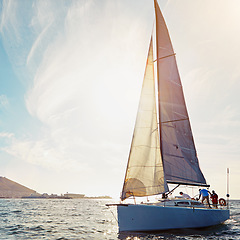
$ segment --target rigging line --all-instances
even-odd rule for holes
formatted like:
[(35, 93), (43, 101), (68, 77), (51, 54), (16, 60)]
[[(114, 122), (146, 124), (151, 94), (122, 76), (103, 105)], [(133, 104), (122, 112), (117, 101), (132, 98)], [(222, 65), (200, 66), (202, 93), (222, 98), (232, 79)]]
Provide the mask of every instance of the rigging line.
[(158, 127), (154, 129), (151, 133), (151, 134), (155, 132), (158, 128)]
[(158, 60), (159, 60), (173, 56), (177, 55), (176, 54), (175, 52), (174, 54), (168, 55), (157, 59), (152, 62), (154, 62)]
[(112, 211), (110, 207), (111, 206), (107, 206), (110, 211), (112, 214), (117, 223), (119, 224), (119, 223), (116, 217)]
[(183, 119), (173, 120), (161, 122), (162, 123), (167, 123), (180, 121), (189, 120), (189, 118), (185, 118)]
[(170, 193), (170, 196), (174, 190), (180, 186), (180, 184), (177, 185), (177, 186), (167, 193), (166, 192), (167, 197)]

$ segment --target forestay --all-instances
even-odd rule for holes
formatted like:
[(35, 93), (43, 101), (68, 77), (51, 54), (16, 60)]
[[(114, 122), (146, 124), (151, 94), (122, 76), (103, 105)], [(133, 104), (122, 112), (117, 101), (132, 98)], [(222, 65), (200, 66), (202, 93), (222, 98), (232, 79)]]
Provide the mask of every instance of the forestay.
[(166, 192), (168, 189), (164, 176), (163, 168), (160, 151), (159, 134), (157, 121), (157, 117), (155, 93), (154, 72), (152, 39), (151, 39), (148, 55), (144, 78), (136, 122), (128, 162), (121, 199), (121, 201), (131, 196), (148, 196)]

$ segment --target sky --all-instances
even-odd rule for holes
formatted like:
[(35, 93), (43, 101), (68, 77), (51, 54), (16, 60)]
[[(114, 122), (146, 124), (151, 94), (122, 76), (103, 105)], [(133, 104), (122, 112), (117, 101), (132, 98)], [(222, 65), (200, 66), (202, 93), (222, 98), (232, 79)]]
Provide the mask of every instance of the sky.
[[(153, 0), (68, 0), (28, 1), (0, 0), (0, 175), (24, 185), (41, 193), (83, 193), (89, 196), (108, 195), (119, 198), (122, 188), (135, 121), (150, 39), (153, 28), (154, 18)], [(240, 0), (158, 0), (169, 30), (176, 56), (183, 87), (195, 143), (201, 168), (208, 183), (223, 198), (226, 194), (226, 168), (230, 168), (230, 196), (235, 199), (240, 199), (238, 185), (240, 181), (240, 106), (240, 70), (239, 66), (240, 48)]]

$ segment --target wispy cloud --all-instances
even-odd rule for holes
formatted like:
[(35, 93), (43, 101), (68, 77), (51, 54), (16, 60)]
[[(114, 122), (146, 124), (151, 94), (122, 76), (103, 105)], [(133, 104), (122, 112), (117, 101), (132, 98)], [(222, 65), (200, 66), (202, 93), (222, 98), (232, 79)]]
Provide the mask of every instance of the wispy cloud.
[[(3, 35), (5, 39), (9, 38), (13, 42), (15, 33), (11, 30), (15, 20), (21, 25), (17, 30), (23, 47), (25, 38), (24, 34), (28, 31), (27, 47), (19, 52), (16, 47), (13, 52), (7, 42), (5, 46), (14, 61), (14, 55), (20, 54), (25, 64), (23, 67), (31, 78), (25, 100), (28, 112), (42, 123), (37, 136), (33, 136), (29, 133), (24, 137), (12, 137), (10, 143), (6, 146), (2, 150), (20, 161), (24, 161), (40, 166), (53, 169), (81, 172), (79, 179), (86, 179), (92, 174), (101, 181), (112, 178), (116, 173), (120, 175), (118, 182), (122, 179), (127, 157), (140, 91), (141, 81), (143, 75), (147, 45), (150, 39), (152, 20), (147, 23), (134, 12), (130, 11), (124, 15), (118, 13), (125, 9), (125, 4), (108, 1), (101, 2), (95, 1), (69, 1), (50, 2), (34, 1), (32, 5), (25, 6), (28, 10), (28, 16), (3, 23)], [(18, 4), (15, 11), (17, 16), (22, 7)], [(141, 72), (136, 70), (141, 66)], [(130, 111), (125, 106), (131, 107)], [(106, 171), (110, 167), (112, 171)]]
[(10, 104), (9, 103), (8, 99), (6, 95), (0, 95), (0, 109), (3, 108), (8, 108), (6, 107)]
[(14, 134), (12, 133), (4, 132), (0, 132), (0, 137), (3, 138), (10, 138), (14, 137)]
[(10, 26), (10, 24), (12, 28), (13, 26), (13, 33), (17, 36), (18, 36), (17, 31), (18, 33), (17, 28), (16, 26), (18, 22), (17, 19), (16, 14), (14, 14), (16, 11), (17, 5), (15, 1), (15, 4), (13, 0), (3, 0), (2, 5), (3, 8), (1, 14), (0, 25), (0, 29), (1, 33), (4, 33), (4, 30), (8, 31), (9, 34), (9, 28), (6, 26)]

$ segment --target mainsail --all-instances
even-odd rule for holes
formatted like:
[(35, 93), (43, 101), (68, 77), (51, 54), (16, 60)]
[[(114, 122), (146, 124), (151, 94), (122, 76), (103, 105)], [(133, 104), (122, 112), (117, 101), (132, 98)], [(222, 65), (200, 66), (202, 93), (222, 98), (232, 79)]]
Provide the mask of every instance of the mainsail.
[(153, 53), (153, 44), (151, 39), (140, 100), (128, 163), (122, 192), (121, 201), (131, 196), (148, 196), (168, 192), (167, 182), (172, 183), (191, 185), (206, 185), (206, 181), (200, 169), (197, 156), (189, 119), (184, 98), (182, 86), (176, 62), (175, 54), (172, 45), (166, 24), (156, 0), (154, 0), (156, 17), (157, 69), (159, 121), (159, 126), (158, 128), (155, 92)]
[(160, 150), (159, 135), (157, 120), (154, 73), (153, 52), (152, 39), (151, 39), (143, 83), (137, 117), (128, 162), (121, 199), (121, 201), (131, 196), (148, 196), (166, 192), (168, 189), (164, 176), (163, 168)]
[(167, 182), (174, 183), (197, 185), (205, 185), (206, 181), (200, 169), (193, 138), (189, 119), (184, 98), (182, 86), (177, 66), (174, 52), (166, 24), (156, 0), (154, 0), (156, 17), (156, 31), (157, 53), (157, 63), (159, 98), (159, 110), (160, 132), (160, 143), (165, 175)]

